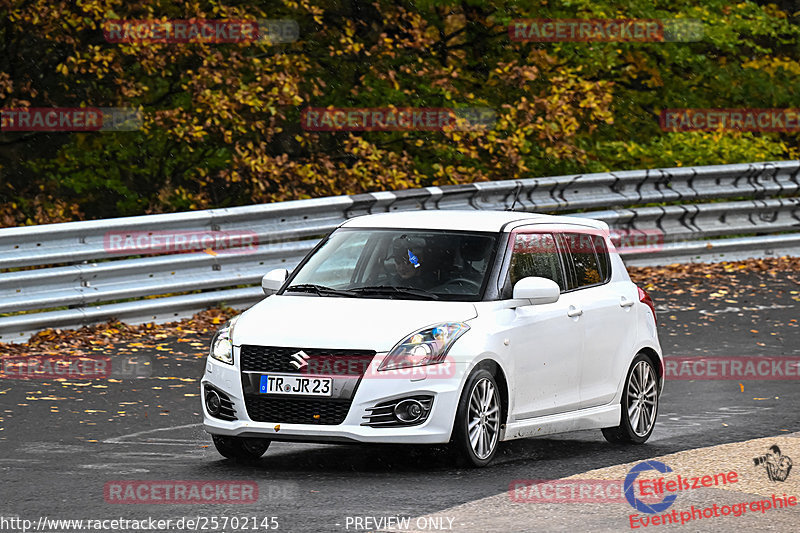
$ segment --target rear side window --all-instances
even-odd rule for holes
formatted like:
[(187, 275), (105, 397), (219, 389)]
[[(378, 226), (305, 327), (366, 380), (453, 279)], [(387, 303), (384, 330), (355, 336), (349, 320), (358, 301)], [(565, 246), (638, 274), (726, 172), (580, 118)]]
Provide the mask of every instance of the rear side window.
[(566, 253), (571, 260), (571, 282), (568, 286), (572, 289), (601, 284), (610, 279), (610, 262), (606, 245), (602, 236), (583, 233), (563, 233), (562, 240)]
[(596, 235), (593, 238), (593, 242), (599, 265), (601, 277), (603, 282), (609, 281), (611, 277), (611, 265), (609, 253), (605, 240), (602, 236)]
[(562, 291), (566, 289), (566, 285), (560, 259), (557, 250), (554, 235), (547, 233), (517, 233), (514, 239), (514, 244), (509, 271), (509, 279), (511, 287), (524, 277), (541, 277), (553, 280), (558, 284)]

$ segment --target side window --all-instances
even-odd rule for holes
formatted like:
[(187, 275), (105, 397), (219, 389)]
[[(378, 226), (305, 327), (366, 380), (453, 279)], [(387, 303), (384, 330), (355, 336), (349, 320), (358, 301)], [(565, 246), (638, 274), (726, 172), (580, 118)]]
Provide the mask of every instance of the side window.
[(525, 277), (543, 277), (555, 281), (563, 292), (566, 288), (561, 264), (553, 235), (548, 233), (517, 233), (514, 238), (514, 242), (508, 277), (511, 288), (518, 281)]
[(596, 235), (593, 237), (593, 241), (598, 260), (602, 282), (606, 282), (610, 280), (611, 276), (611, 263), (608, 249), (605, 240), (602, 236)]
[(594, 245), (595, 236), (583, 233), (564, 233), (563, 238), (568, 254), (571, 258), (574, 284), (571, 288), (578, 288), (602, 283), (605, 279), (605, 272), (601, 271), (601, 266), (596, 253)]

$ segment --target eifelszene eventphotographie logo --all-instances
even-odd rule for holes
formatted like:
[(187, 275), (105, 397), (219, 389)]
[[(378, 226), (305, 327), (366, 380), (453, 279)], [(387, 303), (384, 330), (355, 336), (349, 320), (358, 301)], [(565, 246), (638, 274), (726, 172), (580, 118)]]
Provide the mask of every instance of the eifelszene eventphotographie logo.
[(661, 473), (668, 473), (673, 471), (670, 467), (658, 461), (646, 461), (635, 466), (631, 469), (625, 479), (623, 487), (623, 491), (628, 503), (638, 511), (653, 514), (659, 513), (667, 509), (674, 503), (677, 498), (677, 494), (667, 494), (662, 501), (654, 503), (647, 503), (638, 498), (635, 492), (635, 484), (639, 475), (643, 472), (650, 470), (655, 470)]

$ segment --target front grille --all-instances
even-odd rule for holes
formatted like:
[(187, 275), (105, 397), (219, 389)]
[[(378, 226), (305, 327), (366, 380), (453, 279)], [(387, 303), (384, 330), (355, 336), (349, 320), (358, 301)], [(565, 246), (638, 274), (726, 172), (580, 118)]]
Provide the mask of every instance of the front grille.
[(259, 396), (245, 396), (245, 404), (248, 415), (253, 421), (262, 422), (333, 425), (341, 424), (347, 415), (353, 400), (329, 399), (294, 399), (270, 398)]
[[(251, 420), (259, 422), (334, 425), (341, 424), (348, 414), (355, 390), (377, 352), (368, 350), (330, 349), (242, 345), (240, 352), (243, 388), (245, 395), (245, 407)], [(281, 373), (331, 376), (337, 383), (338, 397), (328, 398), (279, 398), (258, 394), (258, 373)], [(298, 358), (291, 357), (301, 351), (304, 364), (300, 369), (297, 365)]]
[[(342, 372), (348, 375), (362, 375), (375, 355), (375, 351), (367, 350), (327, 349), (242, 345), (240, 352), (242, 371), (297, 373), (310, 373), (310, 369), (319, 369), (322, 373), (329, 374), (334, 367), (331, 363), (337, 360), (344, 359), (357, 362), (347, 366), (347, 370)], [(305, 372), (298, 370), (297, 366), (291, 364), (294, 360), (291, 356), (302, 350), (308, 357), (307, 362), (308, 366), (304, 368)]]

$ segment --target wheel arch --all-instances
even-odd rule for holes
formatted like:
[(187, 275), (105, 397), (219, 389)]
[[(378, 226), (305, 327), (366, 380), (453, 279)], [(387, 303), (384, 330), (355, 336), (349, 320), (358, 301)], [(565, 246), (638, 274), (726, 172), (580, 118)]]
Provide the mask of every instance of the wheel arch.
[(469, 375), (480, 369), (484, 369), (491, 373), (494, 378), (500, 393), (501, 407), (501, 428), (506, 425), (508, 419), (508, 415), (510, 403), (509, 387), (506, 375), (501, 366), (498, 362), (492, 359), (484, 359), (476, 364), (474, 368), (470, 371)]
[(642, 354), (650, 360), (654, 367), (656, 371), (659, 382), (660, 388), (663, 389), (664, 378), (665, 370), (662, 360), (658, 354), (653, 348), (649, 347), (642, 347), (636, 354)]

